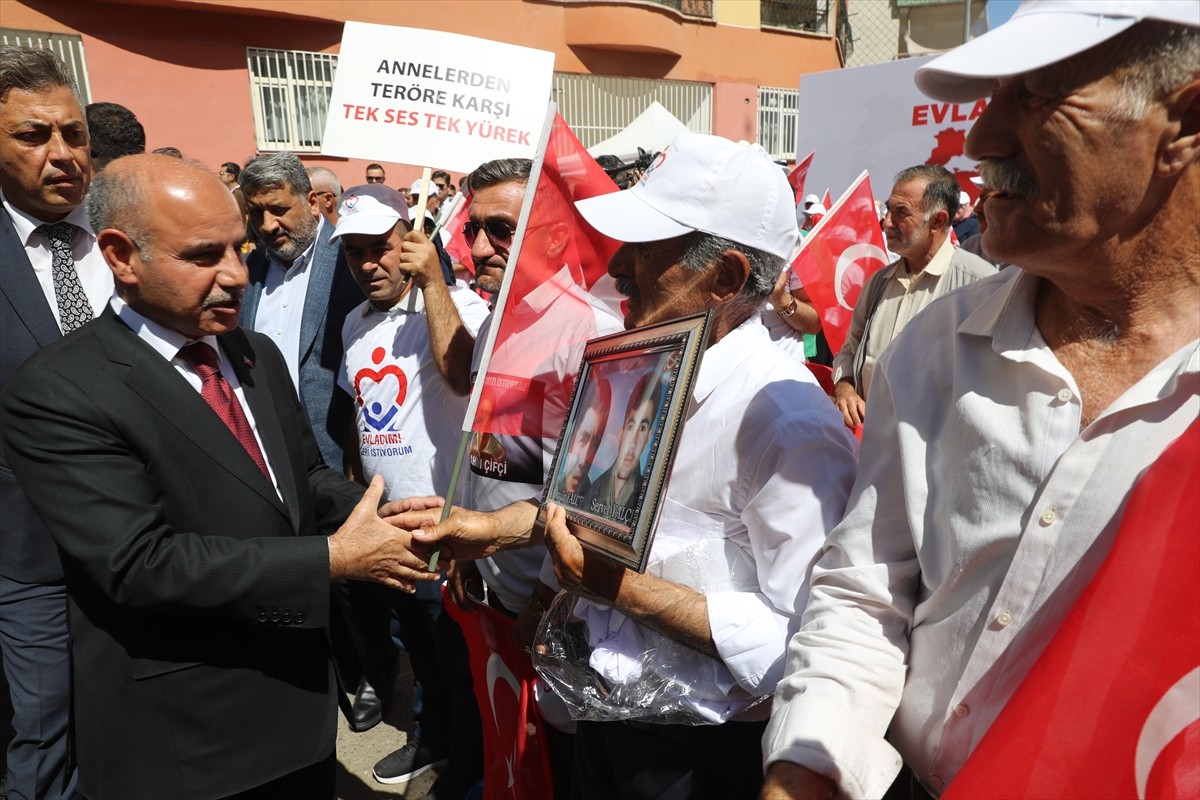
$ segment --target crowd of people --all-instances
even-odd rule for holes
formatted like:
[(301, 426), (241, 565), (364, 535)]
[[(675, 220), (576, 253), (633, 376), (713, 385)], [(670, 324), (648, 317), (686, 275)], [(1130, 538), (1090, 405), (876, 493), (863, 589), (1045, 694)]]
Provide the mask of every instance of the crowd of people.
[[(809, 370), (822, 317), (789, 267), (802, 233), (826, 209), (794, 191), (760, 147), (685, 132), (615, 191), (575, 202), (544, 200), (556, 217), (526, 227), (520, 252), (551, 266), (535, 281), (509, 263), (535, 164), (519, 157), (485, 162), (455, 185), (448, 171), (397, 191), (375, 163), (356, 187), (285, 152), (209, 167), (172, 152), (145, 153), (145, 132), (132, 114), (112, 102), (81, 106), (71, 75), (50, 51), (0, 47), (0, 652), (12, 707), (5, 790), (9, 799), (334, 798), (338, 709), (356, 733), (377, 726), (392, 699), (401, 647), (413, 665), (415, 728), (373, 770), (383, 784), (437, 771), (430, 798), (476, 797), (486, 768), (481, 716), (462, 632), (443, 605), (498, 610), (542, 675), (535, 691), (550, 772), (545, 797), (597, 799), (936, 797), (951, 787), (1112, 548), (1128, 496), (1165, 450), (1194, 432), (1200, 410), (1200, 11), (1192, 0), (1024, 2), (1010, 22), (918, 68), (916, 82), (933, 99), (955, 103), (991, 96), (965, 142), (982, 175), (975, 209), (945, 168), (918, 164), (897, 174), (880, 220), (893, 261), (866, 280), (826, 389)], [(584, 546), (547, 486), (583, 351), (591, 339), (707, 313), (709, 337), (689, 395), (644, 572)], [(633, 512), (646, 495), (643, 461), (667, 387), (651, 373), (621, 383), (614, 374), (589, 386), (554, 489)], [(588, 291), (566, 254), (574, 213), (618, 245), (606, 268), (624, 300), (619, 311)], [(522, 371), (460, 445), (469, 398), (493, 342)], [(516, 331), (501, 338), (495, 300), (506, 283)], [(469, 203), (461, 230), (446, 229), (456, 192)], [(460, 491), (441, 498), (466, 452)], [(452, 236), (471, 256), (464, 266), (446, 251)], [(608, 430), (612, 464), (595, 464)], [(547, 658), (565, 641), (570, 659)]]

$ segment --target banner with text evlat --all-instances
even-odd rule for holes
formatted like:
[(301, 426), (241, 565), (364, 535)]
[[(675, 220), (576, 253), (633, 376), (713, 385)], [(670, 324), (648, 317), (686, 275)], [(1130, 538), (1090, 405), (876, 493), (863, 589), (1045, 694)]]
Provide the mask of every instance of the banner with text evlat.
[(432, 166), (464, 173), (491, 159), (534, 156), (550, 96), (554, 59), (553, 53), (469, 36), (415, 28), (346, 22), (322, 145), (322, 154)]

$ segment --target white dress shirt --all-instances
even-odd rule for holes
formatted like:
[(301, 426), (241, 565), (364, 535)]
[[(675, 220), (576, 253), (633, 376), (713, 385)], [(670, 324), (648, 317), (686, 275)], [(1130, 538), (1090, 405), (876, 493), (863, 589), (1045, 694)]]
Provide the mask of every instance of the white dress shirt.
[(832, 534), (815, 569), (803, 628), (789, 646), (788, 676), (781, 682), (764, 747), (766, 759), (794, 761), (835, 779), (848, 796), (881, 797), (904, 759), (935, 794), (953, 779), (1108, 553), (1127, 496), (1140, 474), (1200, 415), (1200, 343), (1193, 342), (1155, 367), (1082, 431), (1078, 385), (1041, 338), (1033, 316), (1039, 279), (1015, 268), (967, 287), (925, 309), (883, 356), (875, 373), (863, 443), (862, 464), (845, 519)]
[(293, 384), (299, 388), (300, 333), (303, 321), (303, 313), (311, 273), (310, 264), (321, 233), (321, 226), (326, 224), (323, 218), (319, 218), (313, 241), (307, 249), (294, 260), (290, 266), (286, 266), (267, 250), (268, 260), (264, 284), (255, 316), (254, 330), (270, 337), (284, 356)]
[[(86, 214), (85, 203), (70, 212), (62, 221), (76, 225), (76, 230), (71, 242), (74, 262), (83, 289), (96, 317), (113, 293), (114, 282), (111, 271), (96, 245), (96, 238)], [(15, 228), (18, 237), (22, 242), (36, 277), (56, 322), (62, 330), (57, 298), (54, 290), (52, 272), (52, 252), (48, 236), (35, 230), (41, 225), (46, 223), (16, 208), (0, 192), (0, 199)]]
[(845, 428), (838, 413), (805, 366), (777, 349), (757, 314), (710, 347), (703, 356), (651, 548), (647, 573), (695, 589), (706, 596), (709, 626), (720, 660), (672, 642), (608, 606), (581, 600), (575, 612), (587, 620), (592, 653), (590, 665), (612, 685), (643, 680), (643, 668), (677, 679), (689, 689), (678, 701), (695, 712), (696, 720), (710, 723), (765, 718), (770, 705), (759, 700), (770, 695), (783, 674), (787, 639), (797, 630), (808, 592), (806, 574), (828, 533), (841, 518), (856, 469), (857, 444)]
[(279, 492), (277, 479), (268, 453), (259, 434), (254, 415), (245, 397), (237, 375), (215, 336), (206, 336), (200, 339), (191, 339), (152, 320), (139, 313), (114, 294), (111, 298), (110, 305), (121, 321), (125, 324), (143, 341), (169, 362), (197, 393), (201, 391), (202, 381), (189, 362), (178, 355), (183, 347), (198, 341), (206, 343), (214, 349), (217, 355), (221, 373), (232, 389), (252, 430), (277, 492)]

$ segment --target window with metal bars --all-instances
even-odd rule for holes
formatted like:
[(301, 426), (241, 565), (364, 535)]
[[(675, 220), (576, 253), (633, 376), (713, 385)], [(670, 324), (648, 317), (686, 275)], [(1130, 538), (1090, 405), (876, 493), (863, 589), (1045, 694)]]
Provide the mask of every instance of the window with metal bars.
[(0, 28), (0, 45), (20, 45), (33, 48), (52, 50), (64, 61), (77, 83), (84, 106), (91, 102), (90, 90), (81, 37), (77, 35)]
[(785, 160), (796, 157), (796, 147), (798, 139), (797, 89), (770, 87), (760, 87), (758, 91), (758, 131), (757, 142), (776, 160)]
[(337, 55), (312, 52), (248, 48), (247, 54), (257, 146), (260, 151), (316, 152), (320, 150), (337, 64)]

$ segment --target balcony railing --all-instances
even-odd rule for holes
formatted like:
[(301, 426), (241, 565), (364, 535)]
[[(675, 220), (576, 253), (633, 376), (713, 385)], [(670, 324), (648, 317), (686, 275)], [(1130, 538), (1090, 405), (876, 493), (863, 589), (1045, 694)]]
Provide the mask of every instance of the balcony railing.
[(761, 22), (762, 26), (780, 27), (819, 33), (829, 33), (828, 23), (830, 0), (761, 0), (760, 7)]
[(711, 19), (713, 15), (713, 0), (647, 0), (649, 2), (670, 8), (686, 16)]

